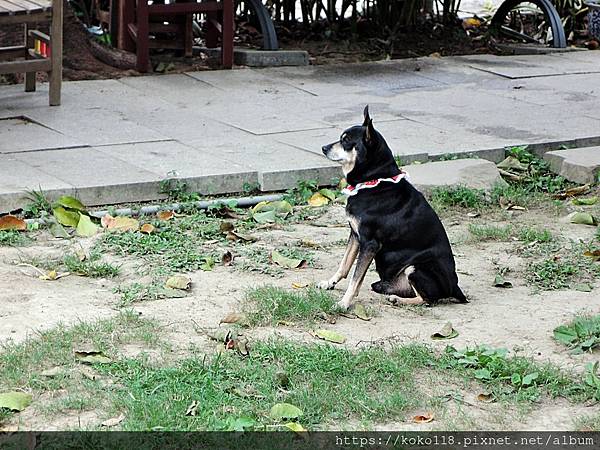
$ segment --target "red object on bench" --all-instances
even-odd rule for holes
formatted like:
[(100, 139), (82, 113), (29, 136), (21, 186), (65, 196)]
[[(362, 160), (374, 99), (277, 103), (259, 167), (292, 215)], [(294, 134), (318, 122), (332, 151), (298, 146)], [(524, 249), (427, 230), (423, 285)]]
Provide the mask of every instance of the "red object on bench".
[[(148, 4), (148, 0), (135, 0), (135, 13), (131, 15), (127, 4), (134, 6), (126, 0), (122, 0), (125, 10), (120, 13), (121, 24), (125, 23), (129, 35), (135, 43), (135, 50), (137, 57), (137, 69), (141, 72), (147, 72), (150, 61), (149, 56), (149, 48), (172, 48), (183, 49), (185, 56), (192, 56), (193, 35), (192, 22), (194, 14), (205, 14), (207, 27), (206, 47), (216, 47), (220, 36), (222, 67), (230, 69), (233, 64), (234, 0), (205, 0), (193, 1), (181, 0), (166, 4)], [(151, 34), (160, 32), (171, 33), (176, 33), (179, 38), (169, 40), (152, 38)]]

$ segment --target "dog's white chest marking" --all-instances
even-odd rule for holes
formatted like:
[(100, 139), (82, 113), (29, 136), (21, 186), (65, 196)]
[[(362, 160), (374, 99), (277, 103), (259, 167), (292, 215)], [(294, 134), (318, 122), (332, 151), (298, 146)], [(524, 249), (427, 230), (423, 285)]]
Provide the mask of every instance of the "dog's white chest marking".
[(351, 228), (354, 233), (358, 236), (359, 234), (359, 228), (360, 222), (358, 218), (347, 213), (347, 217)]

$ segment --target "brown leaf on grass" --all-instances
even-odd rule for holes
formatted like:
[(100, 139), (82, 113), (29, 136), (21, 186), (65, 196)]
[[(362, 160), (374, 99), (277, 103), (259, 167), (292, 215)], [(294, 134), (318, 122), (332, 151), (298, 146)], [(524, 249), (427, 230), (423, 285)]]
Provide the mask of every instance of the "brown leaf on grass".
[(27, 230), (27, 225), (24, 220), (12, 215), (6, 215), (1, 217), (0, 218), (0, 230), (14, 230), (23, 231)]
[(246, 315), (234, 312), (230, 312), (232, 313), (228, 313), (225, 317), (220, 320), (219, 324), (226, 323), (228, 324), (241, 322), (242, 321), (246, 319)]
[(553, 195), (552, 198), (559, 199), (563, 200), (567, 198), (582, 195), (588, 192), (590, 188), (589, 183), (584, 185), (567, 189), (564, 191)]
[(107, 427), (113, 427), (121, 423), (125, 418), (124, 414), (120, 414), (119, 416), (114, 418), (108, 419), (102, 422), (100, 426)]
[(309, 286), (309, 284), (305, 284), (301, 283), (293, 282), (291, 286), (295, 289), (301, 289), (305, 288)]
[(165, 221), (172, 219), (175, 217), (175, 213), (172, 211), (160, 211), (156, 214), (158, 219)]
[(222, 256), (222, 264), (225, 266), (231, 266), (233, 263), (234, 259), (234, 255), (228, 250)]
[(434, 416), (432, 412), (429, 412), (422, 415), (417, 415), (413, 417), (413, 422), (418, 423), (429, 423), (433, 421), (434, 420)]
[(318, 207), (323, 206), (328, 204), (330, 201), (329, 199), (319, 192), (313, 194), (308, 201), (309, 206)]
[(259, 239), (252, 235), (240, 233), (236, 231), (228, 231), (226, 237), (226, 239), (232, 241), (236, 241), (240, 240), (248, 242), (254, 242), (258, 240)]
[(489, 393), (480, 393), (479, 395), (478, 393), (477, 399), (478, 401), (486, 403), (491, 403), (495, 401), (495, 397), (493, 394)]
[(226, 233), (232, 231), (234, 231), (234, 225), (230, 222), (226, 221), (222, 221), (224, 222), (221, 222), (219, 228), (221, 233)]
[(155, 227), (152, 224), (146, 223), (147, 224), (143, 224), (140, 228), (140, 232), (144, 233), (149, 234), (153, 233), (155, 231)]
[(592, 258), (593, 261), (600, 261), (600, 249), (596, 249), (598, 250), (588, 250), (584, 252), (584, 256)]

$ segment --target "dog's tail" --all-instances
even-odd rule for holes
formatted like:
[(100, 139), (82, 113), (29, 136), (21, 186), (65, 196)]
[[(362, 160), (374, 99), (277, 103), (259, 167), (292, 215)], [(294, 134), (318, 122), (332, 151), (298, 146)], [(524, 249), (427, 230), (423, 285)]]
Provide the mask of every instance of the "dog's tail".
[(461, 303), (469, 303), (465, 295), (457, 284), (453, 287), (452, 297), (456, 299)]

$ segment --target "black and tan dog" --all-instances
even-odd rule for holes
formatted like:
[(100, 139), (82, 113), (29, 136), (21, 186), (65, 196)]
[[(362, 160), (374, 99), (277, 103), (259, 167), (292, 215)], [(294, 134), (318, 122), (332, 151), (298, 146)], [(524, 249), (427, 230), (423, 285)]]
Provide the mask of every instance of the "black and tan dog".
[(437, 215), (420, 192), (416, 190), (406, 178), (406, 174), (399, 169), (392, 153), (382, 135), (374, 129), (367, 106), (364, 111), (364, 121), (362, 126), (354, 126), (343, 132), (338, 142), (326, 145), (322, 149), (325, 156), (331, 160), (340, 162), (348, 184), (345, 193), (349, 195), (346, 210), (351, 229), (346, 252), (336, 273), (328, 280), (321, 282), (318, 286), (325, 289), (333, 289), (338, 282), (347, 277), (355, 260), (356, 265), (346, 292), (338, 304), (342, 309), (348, 309), (353, 299), (357, 296), (368, 268), (374, 258), (380, 281), (372, 283), (372, 289), (378, 293), (396, 296), (408, 303), (424, 302), (431, 305), (440, 299), (452, 297), (462, 303), (467, 303), (467, 299), (459, 287), (453, 255), (447, 235)]

